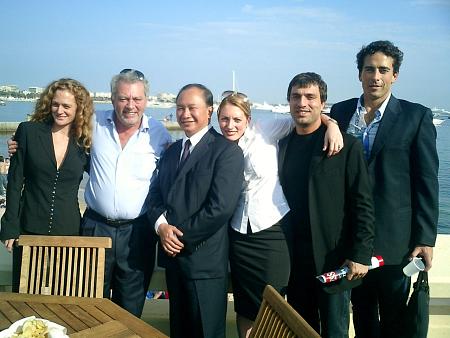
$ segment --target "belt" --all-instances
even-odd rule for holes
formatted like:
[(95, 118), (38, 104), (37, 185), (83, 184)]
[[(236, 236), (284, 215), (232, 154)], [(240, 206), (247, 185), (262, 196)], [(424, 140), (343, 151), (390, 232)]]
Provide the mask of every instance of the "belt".
[(113, 219), (107, 218), (101, 215), (92, 209), (88, 208), (87, 207), (85, 214), (88, 217), (94, 220), (104, 223), (113, 227), (119, 227), (123, 225), (125, 225), (138, 221), (144, 220), (145, 218), (145, 214), (142, 215), (134, 219)]

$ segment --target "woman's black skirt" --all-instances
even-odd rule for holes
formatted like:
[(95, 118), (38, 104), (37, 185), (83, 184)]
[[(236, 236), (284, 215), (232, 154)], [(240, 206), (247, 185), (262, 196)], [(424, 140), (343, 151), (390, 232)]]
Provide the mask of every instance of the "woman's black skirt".
[(247, 234), (242, 234), (234, 230), (230, 227), (230, 262), (232, 285), (234, 297), (235, 311), (238, 314), (250, 320), (255, 320), (262, 301), (263, 290), (268, 283), (284, 296), (289, 279), (290, 267), (290, 257), (284, 227), (281, 227), (281, 221), (267, 229), (259, 232)]

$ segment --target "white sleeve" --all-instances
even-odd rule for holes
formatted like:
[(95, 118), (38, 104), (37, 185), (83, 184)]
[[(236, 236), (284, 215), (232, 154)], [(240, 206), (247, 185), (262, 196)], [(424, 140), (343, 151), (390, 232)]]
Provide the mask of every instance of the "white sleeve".
[(165, 212), (163, 213), (162, 213), (156, 221), (154, 226), (155, 230), (156, 233), (159, 234), (158, 229), (159, 231), (159, 226), (162, 224), (167, 224), (168, 222), (165, 216)]
[(255, 128), (259, 134), (260, 132), (264, 138), (269, 140), (275, 142), (281, 139), (286, 136), (291, 132), (294, 127), (294, 123), (290, 115), (282, 116), (275, 115), (271, 117), (258, 120), (255, 124)]

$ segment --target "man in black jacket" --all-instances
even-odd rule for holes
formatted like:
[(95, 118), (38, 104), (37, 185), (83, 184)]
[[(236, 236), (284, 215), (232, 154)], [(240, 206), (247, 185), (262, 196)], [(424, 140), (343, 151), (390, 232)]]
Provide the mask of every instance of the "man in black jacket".
[[(293, 252), (291, 274), (287, 294), (288, 301), (322, 337), (348, 337), (350, 289), (360, 283), (360, 279), (367, 273), (372, 253), (374, 230), (373, 204), (368, 175), (361, 144), (355, 138), (344, 134), (344, 149), (332, 157), (328, 157), (320, 145), (326, 129), (321, 123), (320, 115), (325, 105), (327, 94), (327, 85), (317, 73), (303, 73), (294, 77), (290, 82), (287, 95), (290, 106), (291, 115), (295, 123), (295, 130), (279, 142), (279, 169), (280, 181), (291, 210), (291, 222), (293, 237)], [(321, 284), (314, 276), (337, 269), (343, 265), (348, 266), (349, 272), (346, 279), (326, 285)]]
[(373, 337), (399, 337), (403, 330), (401, 316), (405, 309), (410, 287), (410, 279), (402, 273), (402, 268), (411, 257), (421, 256), (425, 263), (427, 272), (431, 266), (437, 230), (438, 208), (438, 158), (436, 148), (436, 133), (430, 109), (418, 104), (395, 98), (391, 93), (391, 87), (398, 78), (403, 53), (389, 41), (375, 41), (362, 48), (357, 55), (359, 78), (362, 84), (363, 92), (360, 98), (355, 98), (335, 104), (331, 110), (331, 116), (336, 119), (343, 130), (360, 138), (363, 144), (369, 170), (375, 206), (375, 221), (376, 235), (374, 244), (375, 254), (383, 256), (385, 264), (382, 268), (370, 271), (364, 280), (362, 285), (352, 291), (352, 299), (355, 330), (358, 338)]
[(213, 109), (213, 100), (211, 92), (205, 86), (198, 84), (190, 84), (183, 87), (178, 94), (176, 101), (177, 106), (176, 111), (177, 120), (186, 135), (170, 146), (160, 161), (158, 176), (150, 187), (148, 216), (160, 238), (160, 248), (159, 263), (166, 268), (166, 279), (170, 298), (170, 337), (225, 337), (225, 328), (228, 275), (228, 221), (235, 209), (242, 186), (244, 162), (243, 154), (238, 145), (227, 140), (208, 125)]

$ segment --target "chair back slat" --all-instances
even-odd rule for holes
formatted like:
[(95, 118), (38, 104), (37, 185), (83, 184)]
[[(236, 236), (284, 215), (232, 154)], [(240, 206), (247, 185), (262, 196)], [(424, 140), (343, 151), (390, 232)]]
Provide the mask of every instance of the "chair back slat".
[(43, 265), (43, 249), (42, 247), (38, 247), (37, 250), (37, 257), (36, 276), (36, 282), (34, 288), (37, 292), (41, 293), (46, 291), (40, 288), (41, 282), (41, 269), (37, 268)]
[(49, 249), (49, 268), (48, 266), (49, 273), (48, 280), (49, 288), (52, 289), (54, 284), (53, 282), (54, 274), (54, 269), (50, 268), (50, 267), (55, 266), (55, 249), (54, 247), (50, 247)]
[(96, 297), (96, 295), (94, 295), (94, 285), (96, 282), (96, 281), (93, 276), (95, 276), (95, 272), (97, 269), (96, 263), (97, 261), (97, 250), (95, 249), (93, 249), (92, 256), (91, 272), (90, 285), (90, 297)]
[(58, 294), (60, 295), (64, 295), (65, 286), (66, 270), (66, 262), (67, 248), (61, 248), (62, 254), (60, 263), (61, 269), (60, 283), (59, 292)]
[(78, 248), (73, 248), (74, 253), (73, 260), (73, 271), (71, 283), (71, 295), (76, 295), (77, 280), (78, 268)]
[(31, 266), (30, 285), (30, 293), (35, 293), (35, 288), (37, 276), (36, 269), (37, 263), (38, 265), (37, 259), (38, 253), (38, 249), (37, 247), (33, 247), (32, 250), (32, 254), (31, 261), (32, 259)]
[(55, 250), (55, 256), (56, 254), (55, 261), (55, 277), (54, 284), (53, 284), (55, 288), (55, 294), (59, 294), (61, 279), (62, 272), (61, 274), (60, 272), (61, 252), (62, 251), (60, 247), (56, 247)]
[(48, 251), (48, 247), (44, 247), (42, 251), (42, 264), (43, 268), (42, 269), (41, 281), (40, 285), (43, 285), (43, 289), (41, 291), (42, 294), (47, 294), (48, 290), (45, 286), (47, 283), (47, 270), (48, 264), (47, 259), (49, 258)]
[(317, 338), (321, 337), (285, 300), (272, 286), (267, 285), (263, 294), (263, 299), (256, 319), (250, 334), (250, 337), (266, 338), (276, 338), (283, 337), (290, 338), (292, 337)]
[(19, 237), (19, 245), (23, 247), (21, 274), (19, 292), (21, 293), (58, 295), (102, 298), (103, 294), (105, 248), (112, 248), (112, 242), (110, 238), (102, 237), (64, 236), (45, 236), (23, 235)]
[(30, 267), (31, 252), (31, 248), (29, 247), (24, 247), (22, 251), (22, 257), (21, 270), (20, 281), (19, 292), (22, 293), (28, 293), (28, 283), (32, 283), (29, 278), (31, 265)]
[(67, 262), (66, 267), (67, 271), (66, 273), (65, 294), (66, 296), (70, 296), (70, 283), (72, 275), (72, 248), (68, 247), (70, 248), (65, 249), (67, 250)]
[[(89, 285), (90, 276), (90, 272), (89, 268), (91, 263), (90, 264), (91, 252), (91, 248), (86, 248), (85, 268), (84, 269), (85, 271), (84, 286), (85, 289), (88, 289)], [(89, 296), (89, 297), (93, 297), (90, 293)]]
[(79, 275), (77, 288), (78, 292), (76, 296), (81, 297), (81, 291), (83, 287), (84, 276), (84, 262), (85, 260), (84, 253), (86, 249), (87, 248), (81, 248), (80, 251), (80, 257), (78, 267), (79, 271)]
[(96, 260), (97, 264), (97, 279), (96, 281), (97, 287), (95, 291), (96, 293), (96, 298), (102, 298), (103, 296), (103, 277), (101, 278), (99, 277), (104, 276), (105, 263), (104, 265), (105, 259), (105, 249), (103, 248), (98, 248), (97, 251), (97, 255), (98, 259)]

